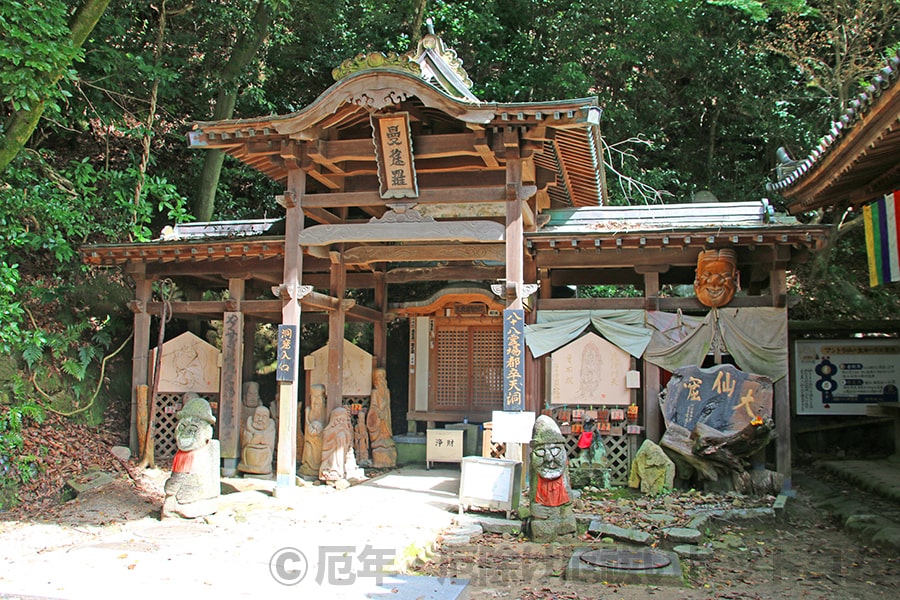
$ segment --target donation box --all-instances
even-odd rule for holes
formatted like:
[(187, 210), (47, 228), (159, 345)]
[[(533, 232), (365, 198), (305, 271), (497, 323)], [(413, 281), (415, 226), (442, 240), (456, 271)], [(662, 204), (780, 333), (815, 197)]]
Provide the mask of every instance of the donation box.
[(451, 462), (460, 463), (463, 457), (465, 430), (437, 429), (430, 429), (426, 431), (426, 469), (430, 469), (433, 462)]

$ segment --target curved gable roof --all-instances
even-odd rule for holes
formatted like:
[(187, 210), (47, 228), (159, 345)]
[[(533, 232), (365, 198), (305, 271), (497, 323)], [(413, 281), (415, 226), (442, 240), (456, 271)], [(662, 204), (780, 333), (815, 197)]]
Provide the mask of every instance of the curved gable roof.
[[(492, 103), (455, 97), (412, 73), (391, 67), (381, 67), (352, 73), (331, 86), (308, 106), (294, 113), (253, 118), (195, 122), (188, 138), (190, 147), (221, 150), (277, 181), (285, 181), (287, 177), (286, 159), (302, 159), (303, 154), (322, 153), (321, 148), (335, 141), (347, 141), (327, 131), (357, 128), (353, 139), (362, 143), (351, 153), (343, 153), (328, 166), (338, 173), (342, 161), (374, 161), (374, 147), (367, 142), (371, 135), (369, 116), (379, 110), (393, 108), (414, 112), (421, 118), (448, 123), (456, 133), (499, 132), (509, 128), (519, 128), (536, 156), (535, 162), (557, 180), (549, 191), (552, 200), (561, 205), (589, 206), (601, 204), (599, 123), (601, 112), (595, 97), (528, 103)], [(483, 134), (479, 141), (444, 151), (445, 158), (497, 152)], [(495, 163), (481, 165), (488, 170), (499, 166)], [(461, 172), (457, 165), (447, 170)]]
[(855, 99), (807, 158), (797, 161), (782, 160), (781, 173), (778, 181), (767, 183), (767, 190), (779, 193), (793, 201), (787, 207), (792, 215), (844, 202), (860, 204), (900, 188), (900, 77), (900, 49), (885, 67)]

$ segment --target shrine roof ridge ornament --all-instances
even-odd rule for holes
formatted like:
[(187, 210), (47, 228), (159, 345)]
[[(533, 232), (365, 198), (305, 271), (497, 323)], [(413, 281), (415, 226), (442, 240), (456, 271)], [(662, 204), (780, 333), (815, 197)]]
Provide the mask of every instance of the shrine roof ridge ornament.
[(344, 61), (332, 71), (332, 76), (335, 81), (339, 81), (349, 75), (366, 69), (392, 68), (407, 71), (420, 77), (422, 73), (420, 65), (409, 53), (399, 55), (393, 52), (385, 53), (374, 51), (366, 53), (361, 53), (350, 59)]
[(434, 33), (432, 19), (427, 19), (428, 32), (419, 42), (416, 49), (402, 54), (392, 52), (384, 53), (378, 51), (364, 52), (344, 61), (331, 72), (336, 82), (355, 73), (375, 69), (390, 69), (408, 72), (439, 88), (452, 97), (477, 103), (481, 101), (471, 92), (472, 82), (464, 68), (455, 50), (446, 46), (441, 38)]

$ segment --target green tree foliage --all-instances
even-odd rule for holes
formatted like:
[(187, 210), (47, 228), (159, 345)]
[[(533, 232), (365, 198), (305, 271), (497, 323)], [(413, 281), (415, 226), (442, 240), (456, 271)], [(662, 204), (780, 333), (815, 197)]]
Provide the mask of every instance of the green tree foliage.
[[(63, 0), (8, 0), (0, 4), (0, 147), (15, 149), (0, 170), (0, 351), (15, 358), (14, 403), (47, 401), (31, 382), (55, 399), (54, 390), (74, 388), (76, 403), (86, 402), (102, 359), (120, 345), (129, 326), (112, 291), (79, 296), (79, 290), (99, 290), (104, 276), (81, 268), (75, 251), (79, 243), (151, 239), (166, 224), (190, 219), (205, 154), (187, 148), (185, 137), (192, 121), (298, 111), (333, 84), (330, 71), (345, 59), (370, 50), (406, 52), (420, 36), (422, 15), (433, 18), (435, 31), (458, 52), (480, 98), (489, 101), (531, 101), (597, 96), (614, 203), (686, 201), (697, 190), (710, 190), (723, 201), (756, 199), (763, 195), (777, 146), (787, 146), (798, 157), (811, 148), (847, 97), (880, 66), (879, 59), (899, 42), (895, 0), (400, 0), (388, 3), (369, 0), (168, 0), (164, 2), (85, 0), (70, 8)], [(279, 187), (225, 157), (212, 208), (192, 216), (216, 219), (272, 217), (281, 214), (273, 199)], [(836, 317), (850, 314), (846, 307), (864, 310), (884, 300), (882, 292), (855, 285), (859, 302), (828, 298), (841, 287), (808, 282), (851, 281), (865, 262), (857, 244), (832, 249), (833, 261), (802, 272), (794, 287)], [(841, 32), (854, 33), (861, 43), (838, 47)], [(861, 66), (832, 77), (839, 64)], [(88, 7), (96, 19), (78, 22)], [(404, 289), (407, 298), (429, 291)], [(623, 293), (599, 288), (586, 293)]]
[(70, 75), (69, 64), (78, 57), (82, 46), (105, 10), (109, 0), (85, 0), (69, 18), (66, 4), (58, 0), (43, 2), (26, 0), (22, 2), (4, 3), (0, 13), (0, 21), (6, 34), (0, 50), (0, 82), (9, 87), (3, 94), (3, 102), (11, 104), (11, 111), (3, 115), (5, 123), (0, 134), (0, 173), (6, 168), (28, 141), (46, 109), (56, 107), (55, 102), (66, 94), (55, 87), (61, 79)]

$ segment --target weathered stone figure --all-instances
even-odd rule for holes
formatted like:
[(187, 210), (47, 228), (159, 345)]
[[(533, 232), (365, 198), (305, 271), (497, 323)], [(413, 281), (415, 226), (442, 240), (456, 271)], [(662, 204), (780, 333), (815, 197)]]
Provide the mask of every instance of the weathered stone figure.
[(371, 465), (369, 449), (369, 435), (366, 423), (366, 411), (361, 409), (357, 415), (357, 422), (354, 428), (354, 446), (358, 465)]
[(373, 372), (373, 388), (366, 423), (369, 434), (371, 454), (373, 466), (377, 468), (391, 468), (396, 466), (397, 452), (391, 429), (391, 419), (390, 392), (387, 386), (386, 373), (385, 368), (375, 368)]
[(733, 249), (726, 248), (722, 249), (701, 251), (698, 257), (694, 287), (697, 298), (703, 305), (714, 308), (724, 306), (732, 300), (737, 288), (739, 273), (736, 267), (736, 255)]
[(310, 406), (306, 407), (305, 414), (305, 425), (304, 447), (302, 455), (302, 463), (300, 469), (300, 474), (309, 477), (318, 477), (322, 454), (323, 434), (326, 422), (326, 401), (324, 384), (313, 384), (310, 391)]
[(296, 449), (297, 455), (296, 459), (298, 464), (302, 464), (303, 453), (305, 445), (305, 441), (303, 424), (301, 420), (304, 411), (302, 399), (297, 404), (297, 415), (296, 438)]
[(259, 392), (259, 383), (254, 381), (250, 381), (243, 384), (241, 416), (241, 424), (247, 423), (247, 419), (253, 417), (255, 411), (261, 404)]
[(353, 429), (349, 412), (345, 407), (338, 407), (332, 411), (328, 425), (324, 431), (322, 446), (322, 457), (319, 469), (319, 479), (326, 481), (337, 481), (342, 479), (359, 478), (359, 471), (353, 447)]
[(197, 397), (188, 400), (176, 415), (177, 423), (175, 431), (176, 442), (178, 449), (173, 461), (172, 472), (164, 487), (165, 497), (161, 512), (161, 518), (194, 518), (215, 513), (218, 508), (218, 498), (220, 493), (219, 466), (220, 453), (218, 440), (212, 439), (212, 425), (215, 421), (209, 404), (205, 399)]
[(566, 447), (558, 425), (552, 418), (546, 415), (540, 415), (534, 424), (531, 448), (530, 489), (529, 494), (531, 515), (529, 524), (531, 537), (535, 542), (550, 542), (556, 540), (558, 536), (576, 533), (576, 521), (571, 499), (571, 488), (568, 480)]
[(650, 440), (645, 440), (635, 456), (631, 466), (628, 485), (633, 488), (639, 488), (642, 493), (653, 495), (658, 495), (670, 491), (673, 487), (676, 468), (674, 463), (666, 454), (662, 448)]
[(239, 471), (246, 473), (267, 475), (271, 473), (274, 454), (276, 433), (275, 422), (269, 415), (269, 410), (263, 406), (258, 406), (255, 410), (254, 414), (245, 421), (242, 431), (241, 442), (242, 447), (241, 460), (237, 467)]

